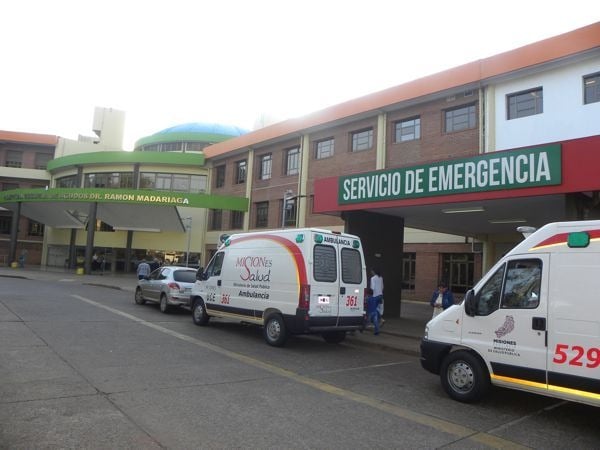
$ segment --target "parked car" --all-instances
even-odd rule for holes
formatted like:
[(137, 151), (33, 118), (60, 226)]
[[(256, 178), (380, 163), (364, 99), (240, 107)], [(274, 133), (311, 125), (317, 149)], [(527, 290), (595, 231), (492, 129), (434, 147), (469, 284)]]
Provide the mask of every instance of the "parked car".
[(196, 279), (196, 270), (192, 268), (173, 266), (163, 266), (153, 271), (146, 277), (138, 281), (135, 293), (135, 302), (140, 305), (150, 302), (159, 303), (161, 312), (168, 313), (175, 306), (190, 306), (190, 301), (191, 289)]

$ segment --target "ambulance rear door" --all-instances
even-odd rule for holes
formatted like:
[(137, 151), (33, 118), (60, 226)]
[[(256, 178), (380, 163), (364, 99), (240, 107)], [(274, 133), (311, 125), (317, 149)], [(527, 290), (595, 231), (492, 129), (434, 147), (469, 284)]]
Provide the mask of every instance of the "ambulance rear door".
[[(344, 235), (315, 232), (313, 236), (311, 286), (311, 300), (310, 313), (311, 317), (326, 317), (333, 318), (362, 316), (364, 307), (364, 270), (362, 250), (358, 239)], [(339, 324), (339, 320), (335, 320), (335, 324)]]

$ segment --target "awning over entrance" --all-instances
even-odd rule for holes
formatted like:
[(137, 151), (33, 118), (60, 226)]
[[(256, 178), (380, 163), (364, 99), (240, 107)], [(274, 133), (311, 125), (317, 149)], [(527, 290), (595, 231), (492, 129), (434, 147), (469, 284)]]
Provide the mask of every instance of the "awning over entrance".
[[(114, 204), (98, 204), (96, 218), (110, 225), (116, 230), (153, 231), (157, 232), (164, 231), (186, 231), (175, 206), (161, 206)], [(88, 216), (90, 203), (37, 203), (23, 203), (21, 209), (21, 215), (55, 228), (67, 228), (84, 229), (86, 225)]]
[(600, 135), (529, 148), (492, 152), (470, 158), (441, 161), (433, 163), (315, 180), (314, 211), (320, 213), (341, 214), (346, 211), (368, 211), (386, 215), (404, 217), (404, 226), (464, 236), (474, 236), (515, 232), (516, 227), (522, 225), (539, 227), (549, 222), (585, 218), (593, 209), (597, 216), (600, 203), (600, 177), (597, 172), (600, 165)]

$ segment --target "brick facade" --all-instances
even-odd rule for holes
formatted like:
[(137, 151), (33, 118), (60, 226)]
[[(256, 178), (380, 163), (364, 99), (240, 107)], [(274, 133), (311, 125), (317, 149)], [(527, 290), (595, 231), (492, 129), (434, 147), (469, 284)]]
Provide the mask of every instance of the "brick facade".
[[(22, 176), (11, 176), (12, 172), (21, 169), (35, 169), (38, 161), (37, 155), (42, 153), (45, 158), (54, 156), (54, 146), (47, 145), (21, 144), (12, 142), (0, 143), (0, 190), (6, 190), (16, 188), (44, 188), (50, 183), (46, 180), (21, 178)], [(16, 252), (17, 258), (24, 249), (27, 253), (26, 260), (27, 264), (39, 265), (41, 261), (43, 236), (30, 235), (30, 219), (21, 216), (18, 222), (17, 245)], [(7, 261), (10, 250), (10, 233), (0, 233), (0, 264), (9, 264), (14, 261)], [(17, 168), (5, 167), (7, 163), (7, 156), (9, 151), (20, 153), (21, 167)], [(8, 211), (0, 211), (0, 219), (10, 224), (12, 214)]]

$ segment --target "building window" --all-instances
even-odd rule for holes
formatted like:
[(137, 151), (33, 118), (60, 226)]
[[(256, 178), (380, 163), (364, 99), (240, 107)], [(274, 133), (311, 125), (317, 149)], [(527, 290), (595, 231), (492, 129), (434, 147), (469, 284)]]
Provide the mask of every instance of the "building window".
[(126, 172), (124, 173), (90, 173), (85, 175), (84, 182), (84, 187), (89, 188), (109, 188), (113, 189), (120, 188), (133, 188), (133, 173)]
[(366, 150), (372, 148), (373, 144), (373, 128), (370, 129), (354, 132), (351, 135), (352, 149), (353, 152), (357, 151)]
[(507, 119), (509, 120), (543, 113), (543, 91), (541, 87), (518, 93), (507, 95)]
[(292, 227), (296, 225), (296, 203), (295, 199), (288, 199), (286, 202), (283, 198), (281, 204), (283, 209), (284, 207), (286, 211), (282, 211), (283, 223), (284, 221), (284, 226), (292, 226)]
[(2, 190), (6, 191), (14, 189), (19, 189), (19, 184), (17, 183), (9, 183), (5, 182), (0, 185)]
[(286, 166), (285, 175), (295, 175), (299, 173), (300, 155), (300, 151), (299, 147), (297, 147), (286, 150)]
[(29, 221), (28, 228), (28, 235), (31, 236), (43, 236), (44, 232), (44, 224), (38, 222), (30, 219)]
[(184, 175), (172, 174), (172, 191), (177, 192), (189, 192), (190, 186), (190, 175)]
[(240, 211), (231, 211), (230, 218), (230, 228), (233, 229), (243, 229), (244, 212)]
[(0, 214), (0, 234), (10, 234), (11, 230), (11, 224), (12, 220), (11, 215)]
[(215, 186), (216, 188), (220, 188), (224, 186), (225, 184), (225, 170), (226, 166), (225, 165), (221, 165), (216, 167)]
[(395, 123), (395, 142), (398, 143), (407, 141), (416, 140), (420, 139), (420, 118), (418, 117), (416, 118), (408, 119), (400, 121)]
[(206, 176), (200, 175), (173, 174), (172, 187), (172, 191), (177, 192), (204, 193), (206, 192), (207, 181)]
[(476, 112), (475, 105), (469, 105), (444, 111), (445, 117), (445, 132), (448, 133), (466, 130), (467, 129), (472, 129), (476, 127)]
[(7, 167), (20, 168), (22, 167), (22, 152), (18, 151), (14, 151), (8, 150), (6, 154), (5, 166)]
[(401, 289), (410, 290), (415, 290), (416, 268), (416, 253), (412, 252), (410, 253), (404, 253), (402, 261), (402, 276)]
[(600, 102), (600, 72), (592, 75), (584, 76), (583, 80), (584, 94), (584, 104), (588, 104), (598, 102)]
[(260, 169), (259, 180), (265, 180), (270, 179), (272, 175), (272, 155), (270, 154), (260, 155)]
[(316, 142), (315, 155), (315, 159), (322, 159), (330, 157), (334, 155), (334, 138), (324, 140)]
[(157, 190), (161, 190), (170, 191), (172, 187), (172, 178), (171, 174), (163, 173), (156, 173), (155, 185), (155, 189)]
[(246, 179), (247, 171), (247, 164), (246, 160), (244, 160), (236, 162), (236, 174), (235, 183), (237, 184), (241, 184), (245, 183)]
[(79, 185), (77, 181), (77, 176), (75, 175), (71, 175), (69, 176), (62, 177), (56, 179), (56, 187), (59, 188), (75, 188), (79, 187)]
[(46, 170), (48, 162), (52, 160), (53, 159), (53, 155), (52, 154), (44, 153), (36, 153), (35, 156), (35, 168), (39, 170)]
[(463, 254), (443, 254), (442, 261), (442, 279), (449, 283), (449, 288), (455, 293), (466, 293), (469, 289), (473, 287), (474, 265), (474, 257), (472, 253), (465, 253)]
[(222, 210), (218, 209), (214, 209), (210, 210), (209, 223), (209, 227), (208, 225), (209, 230), (221, 230), (222, 228)]
[(195, 193), (207, 193), (207, 175), (189, 175), (189, 183), (190, 183), (188, 192)]
[(256, 217), (255, 228), (266, 228), (268, 225), (268, 202), (256, 202)]
[[(140, 189), (150, 189), (177, 192), (202, 193), (206, 192), (207, 182), (207, 177), (203, 175), (173, 174), (144, 172), (140, 174)], [(120, 186), (124, 188), (131, 186)]]
[(154, 189), (156, 184), (156, 174), (154, 173), (141, 173), (140, 176), (140, 184), (139, 188), (142, 189)]

